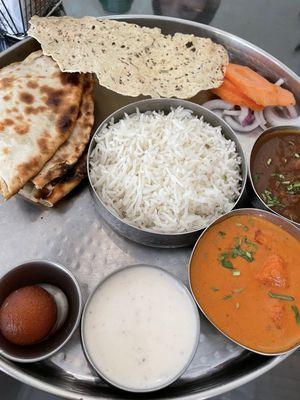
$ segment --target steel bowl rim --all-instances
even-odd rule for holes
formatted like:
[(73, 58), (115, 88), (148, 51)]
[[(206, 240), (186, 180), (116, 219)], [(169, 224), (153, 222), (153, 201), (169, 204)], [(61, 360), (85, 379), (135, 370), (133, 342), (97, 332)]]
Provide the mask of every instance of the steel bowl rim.
[(64, 346), (66, 345), (73, 335), (76, 329), (78, 328), (80, 321), (83, 303), (81, 290), (78, 282), (72, 272), (67, 268), (63, 265), (55, 261), (51, 261), (47, 259), (30, 259), (32, 260), (27, 260), (19, 264), (13, 266), (9, 271), (5, 273), (0, 276), (0, 282), (11, 272), (19, 269), (28, 264), (33, 264), (46, 263), (52, 268), (58, 269), (67, 275), (71, 279), (73, 284), (76, 289), (77, 296), (78, 302), (78, 309), (76, 319), (66, 338), (56, 347), (52, 350), (38, 357), (25, 358), (12, 356), (4, 350), (0, 349), (0, 355), (12, 361), (25, 364), (26, 363), (31, 363), (41, 361), (46, 359), (52, 356), (57, 352)]
[[(289, 221), (269, 211), (264, 210), (255, 208), (242, 208), (233, 210), (226, 214), (220, 217), (210, 224), (201, 234), (195, 244), (189, 258), (188, 265), (188, 281), (189, 289), (193, 297), (196, 304), (201, 312), (212, 325), (223, 335), (227, 338), (234, 343), (247, 350), (260, 355), (272, 357), (275, 356), (283, 356), (288, 355), (292, 353), (300, 347), (300, 341), (290, 349), (280, 352), (268, 353), (259, 351), (252, 348), (248, 347), (237, 341), (228, 335), (214, 323), (211, 319), (203, 309), (200, 303), (197, 299), (192, 288), (191, 279), (191, 263), (196, 249), (200, 241), (206, 233), (207, 231), (220, 222), (229, 218), (235, 215), (253, 215), (262, 217), (269, 221), (270, 215), (277, 220), (280, 227), (284, 230), (286, 228), (280, 225), (280, 220), (285, 226), (289, 225), (293, 230), (297, 231), (297, 227)], [(274, 223), (273, 221), (270, 222)]]
[[(168, 271), (160, 267), (147, 264), (139, 263), (137, 264), (132, 264), (124, 266), (114, 271), (99, 281), (89, 296), (85, 304), (82, 314), (80, 328), (80, 334), (83, 351), (88, 361), (99, 376), (108, 383), (116, 388), (133, 393), (149, 393), (160, 390), (170, 385), (182, 376), (191, 363), (196, 353), (200, 340), (201, 324), (199, 312), (196, 302), (195, 302), (191, 292), (181, 279), (178, 278)], [(87, 344), (85, 339), (84, 328), (87, 310), (91, 300), (99, 288), (108, 280), (112, 277), (125, 270), (138, 268), (139, 267), (146, 267), (161, 271), (175, 281), (186, 294), (192, 306), (194, 314), (196, 318), (197, 329), (192, 352), (188, 360), (180, 371), (180, 372), (166, 383), (158, 386), (147, 389), (131, 389), (122, 385), (117, 384), (100, 371), (100, 370), (96, 365), (91, 357), (87, 348)]]
[(255, 187), (252, 177), (252, 170), (251, 166), (254, 152), (254, 149), (258, 146), (260, 141), (266, 136), (267, 136), (275, 131), (286, 130), (294, 130), (300, 134), (300, 128), (299, 126), (289, 125), (281, 125), (274, 127), (270, 127), (264, 130), (254, 143), (250, 153), (249, 171), (249, 175), (252, 188), (255, 194), (258, 198), (263, 204), (267, 210), (278, 216), (279, 216), (285, 220), (300, 228), (300, 223), (293, 221), (269, 207), (258, 193)]
[[(114, 117), (116, 113), (121, 113), (125, 114), (127, 109), (133, 107), (137, 108), (141, 105), (158, 101), (164, 102), (171, 107), (173, 102), (175, 103), (179, 101), (185, 103), (187, 110), (190, 103), (194, 107), (198, 108), (199, 112), (195, 112), (192, 110), (194, 114), (200, 117), (203, 112), (208, 114), (219, 126), (224, 125), (227, 131), (233, 136), (235, 145), (238, 143), (239, 149), (235, 148), (237, 153), (241, 159), (241, 165), (240, 165), (242, 181), (239, 195), (233, 205), (229, 212), (234, 209), (244, 194), (246, 186), (248, 173), (248, 168), (244, 151), (236, 134), (226, 121), (225, 121), (208, 109), (199, 104), (190, 101), (185, 99), (167, 98), (162, 98), (158, 99), (146, 99), (137, 101), (124, 106), (116, 110), (103, 120), (94, 133), (89, 144), (86, 163), (89, 186), (98, 201), (112, 217), (116, 218), (118, 222), (145, 234), (150, 234), (157, 235), (157, 237), (166, 236), (174, 237), (179, 236), (186, 236), (200, 232), (208, 227), (210, 224), (196, 229), (184, 232), (160, 232), (148, 229), (143, 229), (123, 220), (104, 203), (95, 189), (90, 176), (90, 160), (91, 154), (96, 142), (96, 138)], [(154, 110), (158, 111), (157, 107), (150, 107), (148, 111)], [(226, 137), (226, 134), (221, 133)], [(226, 215), (227, 213), (222, 214)]]

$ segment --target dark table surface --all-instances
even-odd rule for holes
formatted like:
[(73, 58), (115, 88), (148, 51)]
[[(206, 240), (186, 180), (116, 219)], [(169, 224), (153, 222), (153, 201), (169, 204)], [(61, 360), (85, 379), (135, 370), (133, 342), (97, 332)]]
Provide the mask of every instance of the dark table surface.
[[(99, 16), (113, 13), (124, 14), (124, 8), (129, 7), (129, 14), (157, 14), (189, 19), (209, 24), (237, 35), (259, 46), (283, 62), (300, 75), (300, 0), (183, 0), (117, 0), (113, 1), (105, 0), (63, 0), (65, 13), (78, 17), (86, 15)], [(214, 398), (218, 400), (300, 400), (300, 350), (292, 355), (285, 361), (271, 371), (259, 378), (235, 390)], [(58, 400), (58, 398), (28, 387), (0, 373), (0, 400)]]

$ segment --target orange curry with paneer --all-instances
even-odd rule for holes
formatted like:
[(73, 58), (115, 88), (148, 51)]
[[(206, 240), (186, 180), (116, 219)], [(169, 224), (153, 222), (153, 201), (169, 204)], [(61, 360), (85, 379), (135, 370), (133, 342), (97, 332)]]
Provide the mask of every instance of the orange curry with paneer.
[(206, 231), (196, 246), (190, 263), (190, 279), (192, 291), (200, 307), (213, 324), (235, 341), (251, 349), (265, 353), (278, 353), (286, 351), (300, 343), (300, 244), (298, 239), (279, 226), (262, 217), (248, 214), (232, 216), (214, 225)]

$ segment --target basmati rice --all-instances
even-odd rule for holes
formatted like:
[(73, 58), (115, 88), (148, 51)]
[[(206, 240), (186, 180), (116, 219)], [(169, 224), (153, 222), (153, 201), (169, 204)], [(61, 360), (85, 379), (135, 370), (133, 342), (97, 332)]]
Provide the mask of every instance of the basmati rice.
[(100, 133), (96, 138), (96, 145), (92, 152), (90, 162), (90, 174), (92, 183), (97, 193), (105, 205), (115, 214), (127, 223), (143, 229), (164, 233), (180, 233), (199, 229), (205, 227), (218, 217), (232, 209), (241, 189), (241, 159), (237, 152), (235, 143), (222, 135), (221, 127), (213, 127), (201, 118), (195, 117), (191, 111), (178, 106), (167, 115), (162, 112), (154, 112), (141, 113), (137, 110), (135, 114), (127, 115), (116, 123), (112, 121)]

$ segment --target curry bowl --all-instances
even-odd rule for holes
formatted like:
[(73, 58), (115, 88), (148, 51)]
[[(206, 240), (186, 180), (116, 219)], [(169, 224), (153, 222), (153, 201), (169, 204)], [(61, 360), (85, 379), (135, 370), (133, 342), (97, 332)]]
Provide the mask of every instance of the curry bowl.
[[(0, 355), (16, 362), (25, 363), (37, 362), (50, 357), (64, 346), (72, 336), (79, 324), (82, 306), (82, 298), (79, 285), (71, 272), (66, 268), (58, 263), (45, 260), (32, 260), (23, 263), (13, 268), (0, 279), (0, 304), (1, 310), (9, 305), (16, 304), (16, 296), (12, 301), (11, 294), (20, 293), (21, 289), (38, 288), (47, 292), (53, 297), (57, 309), (56, 320), (52, 329), (45, 337), (31, 344), (27, 343), (18, 343), (8, 340), (7, 336), (0, 332)], [(20, 326), (22, 322), (15, 322), (20, 316), (20, 308), (25, 315), (22, 324), (28, 326), (28, 321), (33, 320), (32, 325), (36, 331), (38, 322), (33, 316), (33, 307), (36, 307), (36, 303), (41, 303), (41, 299), (28, 298), (30, 291), (27, 290), (25, 300), (23, 297), (23, 303), (29, 304), (25, 313), (24, 307), (17, 306), (19, 309), (13, 317), (7, 316)], [(38, 311), (44, 315), (49, 311), (49, 307), (38, 305)], [(1, 318), (1, 329), (3, 321), (8, 318)], [(24, 335), (29, 335), (28, 328)]]
[(267, 129), (258, 137), (252, 149), (250, 157), (250, 178), (252, 189), (252, 193), (251, 200), (254, 207), (258, 207), (272, 212), (300, 227), (300, 184), (299, 180), (300, 162), (300, 127), (294, 126), (279, 126)]
[(285, 219), (270, 212), (258, 209), (245, 208), (232, 211), (216, 220), (202, 233), (194, 247), (189, 263), (189, 281), (190, 289), (199, 308), (209, 321), (223, 334), (232, 341), (246, 349), (259, 354), (271, 356), (285, 354), (297, 348), (300, 344), (300, 333), (299, 329), (300, 319), (300, 303), (298, 296), (300, 289), (300, 268), (298, 256), (300, 249), (300, 230)]
[(138, 109), (140, 113), (144, 113), (154, 111), (162, 111), (165, 115), (170, 113), (172, 108), (182, 107), (192, 111), (192, 115), (201, 118), (213, 127), (221, 127), (222, 134), (225, 138), (233, 141), (235, 145), (237, 154), (240, 158), (240, 173), (241, 179), (239, 195), (237, 196), (231, 209), (242, 206), (246, 200), (245, 190), (247, 175), (247, 166), (243, 150), (238, 139), (233, 131), (227, 123), (209, 110), (199, 105), (186, 100), (174, 99), (149, 99), (136, 102), (126, 106), (116, 111), (106, 118), (98, 128), (95, 133), (91, 141), (88, 152), (87, 165), (90, 191), (97, 211), (110, 227), (118, 233), (127, 238), (138, 243), (150, 246), (172, 248), (186, 246), (194, 244), (202, 230), (206, 228), (207, 224), (191, 231), (186, 231), (175, 233), (162, 232), (149, 229), (140, 228), (127, 220), (121, 218), (112, 207), (107, 206), (104, 202), (101, 195), (96, 190), (91, 177), (91, 155), (97, 143), (97, 139), (112, 120), (116, 123), (125, 117), (135, 113)]

